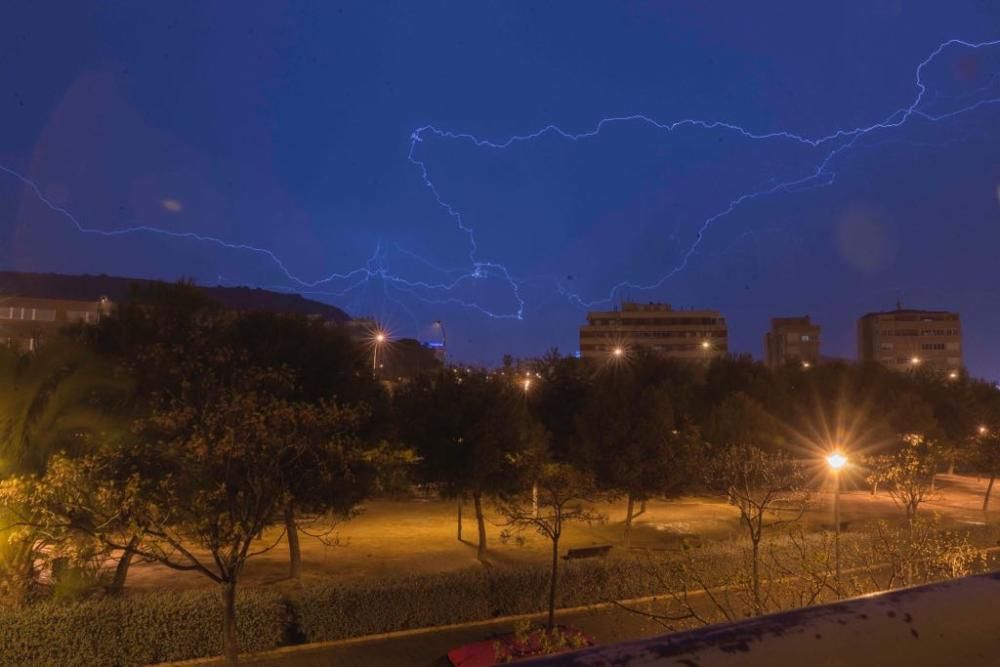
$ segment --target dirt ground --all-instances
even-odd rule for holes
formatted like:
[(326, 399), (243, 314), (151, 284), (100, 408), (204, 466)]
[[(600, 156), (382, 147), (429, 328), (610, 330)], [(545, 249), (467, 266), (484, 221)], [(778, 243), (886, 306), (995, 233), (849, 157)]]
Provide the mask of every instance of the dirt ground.
[[(464, 542), (456, 539), (456, 503), (434, 499), (376, 500), (365, 504), (359, 516), (337, 527), (340, 546), (329, 546), (317, 538), (302, 534), (303, 584), (307, 586), (310, 578), (349, 580), (392, 575), (450, 571), (476, 565), (476, 526), (471, 504), (464, 508)], [(632, 547), (646, 549), (676, 549), (686, 537), (717, 539), (733, 534), (738, 528), (738, 512), (721, 497), (686, 497), (667, 501), (649, 501), (646, 512), (636, 519), (632, 534)], [(982, 523), (986, 518), (980, 508), (987, 481), (969, 477), (940, 475), (935, 496), (924, 504), (920, 512), (937, 512), (954, 525)], [(502, 543), (495, 515), (489, 513), (487, 526), (488, 560), (496, 566), (548, 561), (550, 544), (539, 536), (524, 532), (525, 543)], [(560, 549), (609, 544), (622, 548), (622, 525), (626, 504), (622, 501), (598, 508), (609, 517), (606, 522), (590, 526), (578, 524), (567, 527)], [(873, 498), (867, 489), (857, 488), (846, 478), (841, 498), (841, 519), (850, 523), (877, 518), (900, 518), (903, 513), (884, 492)], [(249, 561), (243, 578), (244, 584), (280, 584), (288, 578), (288, 551), (279, 527), (265, 532), (261, 546), (278, 541), (272, 550)], [(198, 573), (174, 571), (156, 564), (136, 563), (128, 576), (130, 590), (161, 588), (205, 588), (215, 585)], [(811, 493), (811, 506), (804, 519), (810, 527), (832, 526), (833, 497), (829, 483), (826, 488)], [(1000, 513), (991, 512), (989, 520), (1000, 521)], [(1000, 497), (993, 503), (1000, 510)]]

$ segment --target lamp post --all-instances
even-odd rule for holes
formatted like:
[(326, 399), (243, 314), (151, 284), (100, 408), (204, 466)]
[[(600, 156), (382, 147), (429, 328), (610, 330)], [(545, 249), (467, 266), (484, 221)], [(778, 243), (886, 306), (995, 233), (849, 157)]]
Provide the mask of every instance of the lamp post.
[(385, 333), (380, 331), (375, 333), (373, 340), (374, 343), (373, 348), (373, 373), (377, 378), (378, 372), (377, 370), (378, 366), (377, 362), (379, 350), (382, 344), (386, 341), (386, 337)]
[(839, 584), (841, 577), (840, 550), (840, 533), (841, 529), (840, 512), (840, 479), (839, 472), (847, 464), (847, 458), (839, 452), (835, 452), (826, 457), (826, 461), (832, 472), (834, 481), (834, 513), (835, 535), (835, 570), (836, 578)]

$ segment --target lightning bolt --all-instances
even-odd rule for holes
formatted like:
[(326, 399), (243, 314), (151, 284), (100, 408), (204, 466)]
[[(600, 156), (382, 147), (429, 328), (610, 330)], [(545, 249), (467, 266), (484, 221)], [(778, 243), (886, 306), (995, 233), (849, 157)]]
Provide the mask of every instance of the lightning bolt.
[[(865, 126), (835, 130), (829, 134), (813, 137), (789, 131), (756, 132), (738, 124), (722, 121), (691, 118), (665, 122), (640, 114), (607, 117), (599, 120), (590, 130), (574, 133), (552, 123), (528, 134), (514, 135), (499, 141), (480, 138), (473, 134), (440, 129), (431, 125), (420, 127), (411, 137), (410, 160), (418, 165), (425, 183), (439, 204), (471, 238), (473, 257), (477, 248), (472, 229), (465, 224), (460, 213), (442, 198), (435, 184), (430, 180), (426, 166), (413, 157), (414, 148), (429, 135), (446, 140), (471, 142), (477, 148), (503, 150), (550, 135), (574, 142), (597, 138), (607, 126), (628, 123), (641, 123), (668, 134), (685, 129), (717, 130), (728, 131), (753, 141), (786, 141), (822, 151), (812, 170), (796, 178), (782, 181), (766, 188), (746, 192), (730, 200), (727, 205), (701, 222), (694, 239), (675, 266), (655, 281), (643, 284), (622, 281), (612, 286), (606, 296), (592, 300), (586, 300), (557, 283), (555, 288), (571, 301), (583, 307), (591, 307), (613, 301), (622, 289), (653, 290), (683, 271), (696, 253), (706, 234), (713, 225), (750, 202), (777, 194), (831, 186), (836, 180), (836, 173), (830, 170), (831, 163), (840, 155), (853, 149), (861, 139), (873, 134), (899, 128), (915, 117), (932, 122), (939, 122), (989, 106), (1000, 104), (1000, 97), (988, 97), (946, 112), (934, 113), (919, 109), (929, 91), (923, 77), (925, 69), (948, 48), (961, 47), (976, 50), (1000, 45), (1000, 39), (980, 42), (952, 39), (939, 44), (915, 69), (916, 94), (908, 105), (895, 110), (880, 120)], [(985, 92), (996, 81), (995, 77), (975, 92)]]
[[(402, 306), (396, 296), (405, 296), (431, 305), (456, 305), (496, 319), (523, 319), (526, 303), (521, 291), (525, 279), (517, 278), (499, 259), (482, 256), (473, 227), (466, 222), (461, 212), (445, 198), (432, 178), (428, 164), (417, 155), (422, 144), (432, 140), (469, 142), (477, 148), (500, 151), (550, 135), (575, 143), (598, 137), (606, 127), (623, 124), (643, 124), (667, 134), (683, 131), (727, 132), (755, 142), (788, 142), (817, 152), (811, 168), (798, 175), (738, 195), (699, 223), (694, 240), (687, 246), (675, 266), (653, 282), (639, 284), (623, 281), (611, 286), (605, 296), (590, 301), (556, 283), (556, 289), (570, 301), (584, 308), (613, 301), (623, 289), (654, 290), (686, 269), (713, 225), (754, 201), (781, 194), (828, 187), (837, 181), (832, 165), (838, 157), (859, 146), (864, 138), (901, 128), (915, 118), (930, 122), (941, 122), (1000, 103), (1000, 96), (978, 97), (987, 94), (1000, 78), (1000, 73), (974, 91), (959, 96), (929, 95), (923, 72), (946, 50), (959, 48), (977, 50), (1000, 46), (1000, 39), (980, 42), (953, 39), (940, 43), (915, 69), (915, 94), (911, 102), (869, 125), (838, 129), (824, 135), (811, 136), (786, 130), (758, 132), (737, 123), (693, 118), (662, 122), (641, 113), (602, 118), (587, 131), (574, 133), (552, 123), (537, 130), (494, 141), (425, 124), (410, 133), (407, 160), (414, 166), (436, 203), (468, 241), (467, 268), (441, 268), (420, 257), (397, 247), (397, 251), (415, 258), (443, 278), (438, 281), (409, 279), (390, 271), (387, 253), (379, 241), (369, 259), (361, 266), (345, 272), (333, 272), (316, 279), (308, 279), (293, 272), (284, 259), (268, 248), (188, 231), (177, 231), (146, 225), (104, 229), (84, 225), (71, 211), (47, 198), (35, 182), (12, 167), (0, 164), (0, 171), (22, 183), (46, 207), (72, 224), (79, 233), (109, 237), (132, 235), (154, 235), (215, 246), (225, 250), (252, 254), (275, 266), (290, 284), (275, 288), (333, 297), (349, 295), (372, 281), (381, 281), (386, 298)], [(477, 281), (496, 280), (508, 289), (513, 307), (495, 311), (465, 296), (473, 290)], [(931, 107), (943, 98), (962, 102), (957, 108), (934, 112)], [(402, 309), (416, 320), (409, 308)]]

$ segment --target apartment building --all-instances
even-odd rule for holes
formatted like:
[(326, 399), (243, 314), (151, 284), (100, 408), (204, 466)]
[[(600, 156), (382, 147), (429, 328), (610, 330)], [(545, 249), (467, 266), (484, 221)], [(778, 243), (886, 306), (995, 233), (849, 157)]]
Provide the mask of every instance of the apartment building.
[(959, 314), (954, 312), (904, 309), (898, 307), (895, 311), (869, 313), (859, 318), (857, 326), (858, 360), (864, 362), (876, 362), (890, 368), (899, 370), (928, 368), (948, 374), (958, 373), (963, 367), (961, 324)]
[(617, 310), (588, 312), (586, 324), (579, 328), (579, 348), (581, 359), (599, 359), (625, 355), (629, 349), (642, 347), (657, 351), (669, 357), (694, 361), (705, 361), (728, 353), (728, 333), (726, 321), (717, 310), (676, 310), (670, 304), (626, 302)]
[(771, 330), (765, 334), (764, 346), (767, 364), (774, 369), (793, 362), (800, 363), (805, 367), (818, 363), (820, 359), (820, 339), (821, 329), (819, 325), (812, 323), (809, 315), (798, 317), (779, 317), (771, 319)]

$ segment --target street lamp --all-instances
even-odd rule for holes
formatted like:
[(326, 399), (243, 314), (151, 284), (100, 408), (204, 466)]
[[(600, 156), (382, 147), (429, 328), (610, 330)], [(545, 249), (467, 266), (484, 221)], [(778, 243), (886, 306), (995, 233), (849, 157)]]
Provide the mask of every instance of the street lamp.
[(959, 378), (959, 373), (956, 371), (950, 371), (948, 374), (948, 378), (951, 380), (955, 380)]
[(802, 368), (804, 369), (808, 369), (811, 367), (811, 363), (808, 361), (803, 361), (802, 364)]
[(619, 346), (616, 346), (613, 350), (613, 354), (615, 357), (619, 357), (619, 358), (623, 356), (624, 352), (623, 348)]
[(914, 366), (918, 365), (921, 363), (921, 359), (919, 357), (915, 356), (910, 359), (910, 364)]
[(373, 375), (377, 375), (378, 361), (378, 355), (380, 347), (386, 342), (387, 338), (386, 334), (381, 331), (377, 331), (373, 337)]
[(835, 451), (826, 457), (826, 461), (832, 472), (834, 481), (834, 512), (835, 534), (835, 568), (836, 578), (839, 583), (841, 577), (840, 552), (840, 532), (841, 528), (840, 515), (840, 477), (839, 472), (847, 464), (847, 458), (842, 454)]

